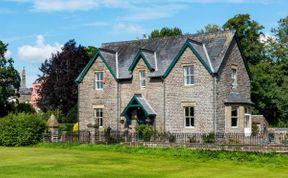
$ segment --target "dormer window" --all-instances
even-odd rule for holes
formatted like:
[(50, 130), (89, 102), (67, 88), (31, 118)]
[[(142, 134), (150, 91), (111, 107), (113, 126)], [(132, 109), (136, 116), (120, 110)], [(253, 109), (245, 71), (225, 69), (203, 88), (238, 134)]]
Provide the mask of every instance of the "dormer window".
[(232, 73), (231, 77), (232, 81), (232, 88), (237, 88), (237, 69), (236, 68), (232, 68)]
[(145, 88), (146, 86), (146, 77), (145, 70), (141, 70), (139, 71), (140, 81), (140, 88)]
[(96, 72), (95, 75), (95, 89), (98, 90), (103, 90), (103, 72)]
[(193, 85), (194, 83), (194, 66), (192, 65), (190, 66), (184, 66), (184, 84), (187, 85)]

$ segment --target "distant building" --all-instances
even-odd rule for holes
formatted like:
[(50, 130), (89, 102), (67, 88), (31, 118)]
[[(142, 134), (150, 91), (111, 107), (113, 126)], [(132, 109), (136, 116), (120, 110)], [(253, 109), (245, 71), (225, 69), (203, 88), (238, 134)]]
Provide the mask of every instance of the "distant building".
[(40, 110), (37, 104), (37, 101), (40, 97), (38, 93), (42, 85), (42, 82), (41, 81), (37, 81), (33, 83), (32, 86), (31, 102), (31, 103), (33, 107), (36, 111)]
[(18, 99), (20, 104), (21, 103), (31, 103), (31, 98), (32, 88), (27, 88), (26, 85), (26, 73), (25, 68), (24, 66), (21, 74), (21, 85), (19, 91), (20, 97)]

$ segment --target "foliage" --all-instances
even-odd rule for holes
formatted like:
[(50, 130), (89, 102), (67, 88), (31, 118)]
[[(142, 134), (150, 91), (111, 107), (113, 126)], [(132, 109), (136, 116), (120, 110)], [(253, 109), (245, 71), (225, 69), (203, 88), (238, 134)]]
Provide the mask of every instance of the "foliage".
[(213, 24), (209, 24), (203, 27), (205, 28), (198, 31), (196, 32), (199, 33), (213, 33), (221, 31), (221, 27), (219, 25)]
[(23, 113), (21, 112), (28, 113), (36, 113), (35, 109), (33, 107), (30, 103), (19, 103), (16, 107), (15, 112), (18, 113)]
[(42, 136), (46, 128), (46, 122), (39, 116), (35, 114), (30, 114), (20, 113), (18, 114), (10, 114), (0, 119), (0, 145), (5, 146), (24, 146), (34, 144), (41, 142), (42, 138)]
[(49, 109), (53, 110), (60, 109), (66, 115), (71, 108), (76, 105), (78, 96), (77, 85), (75, 82), (75, 80), (89, 61), (89, 57), (84, 49), (81, 45), (77, 46), (75, 40), (70, 40), (63, 47), (61, 52), (57, 52), (56, 54), (52, 54), (52, 56), (49, 60), (45, 60), (42, 64), (40, 68), (42, 75), (38, 79), (39, 81), (43, 81), (42, 87), (39, 91), (40, 99), (38, 100), (38, 104), (42, 111), (46, 112)]
[(262, 30), (265, 28), (257, 22), (251, 19), (249, 14), (238, 14), (232, 18), (227, 21), (223, 26), (224, 29), (235, 29), (242, 48), (243, 48), (244, 57), (245, 57), (250, 64), (254, 64), (254, 65), (260, 62), (263, 58), (263, 51), (264, 47), (263, 43), (260, 42), (260, 35), (264, 33), (260, 30)]
[(73, 126), (73, 130), (74, 134), (76, 131), (77, 133), (79, 129), (78, 122), (74, 124)]
[(204, 143), (215, 143), (215, 134), (212, 132), (206, 135), (205, 134), (202, 136)]
[(154, 133), (153, 127), (151, 125), (143, 124), (136, 127), (136, 129), (137, 133), (139, 137), (144, 139), (144, 141), (150, 141), (150, 140)]
[(96, 54), (97, 50), (97, 48), (93, 46), (89, 46), (84, 48), (87, 54), (90, 59)]
[(65, 121), (62, 122), (69, 123), (76, 123), (77, 121), (78, 114), (77, 110), (78, 112), (77, 104), (75, 105), (70, 109), (66, 115), (66, 117)]
[(59, 126), (59, 132), (68, 131), (70, 132), (74, 130), (73, 129), (74, 124), (70, 123), (60, 123)]
[(193, 136), (189, 137), (189, 143), (197, 143), (197, 141), (196, 136)]
[(176, 136), (173, 134), (169, 132), (168, 133), (168, 141), (171, 143), (175, 143), (176, 141)]
[(65, 123), (65, 117), (63, 113), (60, 109), (56, 109), (54, 110), (48, 110), (47, 112), (43, 112), (39, 113), (42, 117), (44, 119), (47, 121), (50, 117), (52, 115), (54, 115), (58, 122), (63, 123)]
[(7, 44), (4, 44), (0, 39), (0, 109), (1, 107), (0, 113), (0, 117), (6, 115), (13, 110), (14, 106), (13, 102), (8, 100), (15, 99), (16, 99), (16, 96), (19, 96), (18, 91), (19, 91), (20, 83), (20, 77), (18, 71), (14, 68), (13, 64), (14, 62), (12, 58), (6, 59), (5, 54), (7, 51)]
[(182, 30), (176, 27), (172, 28), (164, 27), (159, 31), (160, 30), (153, 30), (150, 35), (149, 38), (152, 39), (156, 38), (165, 37), (173, 36), (182, 35)]

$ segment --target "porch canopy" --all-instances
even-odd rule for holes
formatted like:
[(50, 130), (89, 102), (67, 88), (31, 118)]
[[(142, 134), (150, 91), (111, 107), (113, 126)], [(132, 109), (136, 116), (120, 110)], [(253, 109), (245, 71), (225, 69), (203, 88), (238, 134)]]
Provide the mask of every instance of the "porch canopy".
[(156, 116), (156, 112), (154, 110), (145, 98), (140, 94), (135, 94), (125, 108), (121, 114), (121, 116), (123, 116), (127, 119), (128, 123), (128, 125), (131, 121), (131, 114), (133, 110), (137, 110), (137, 114), (139, 119), (140, 124), (146, 122), (144, 121), (148, 118), (152, 118)]
[(240, 93), (234, 92), (232, 92), (228, 94), (225, 101), (225, 104), (236, 104), (249, 105), (253, 105), (255, 104), (251, 101), (242, 96)]

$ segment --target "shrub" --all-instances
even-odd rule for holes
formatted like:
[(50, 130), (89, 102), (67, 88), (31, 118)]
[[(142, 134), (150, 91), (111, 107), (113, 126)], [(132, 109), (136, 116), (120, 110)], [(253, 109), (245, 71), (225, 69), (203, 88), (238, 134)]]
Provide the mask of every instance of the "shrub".
[(168, 133), (168, 139), (170, 143), (175, 143), (176, 139), (176, 136), (169, 132)]
[(141, 140), (141, 138), (145, 139), (143, 140), (147, 142), (148, 140), (149, 142), (154, 133), (153, 127), (150, 125), (143, 124), (138, 126), (137, 127), (136, 129)]
[(206, 135), (204, 135), (202, 136), (204, 143), (215, 143), (215, 134), (212, 132)]
[(19, 103), (16, 108), (15, 111), (17, 113), (23, 113), (21, 112), (28, 113), (36, 113), (36, 112), (32, 105), (28, 103)]
[(252, 136), (257, 136), (259, 133), (259, 128), (256, 123), (252, 123)]
[(196, 136), (191, 136), (189, 139), (189, 143), (197, 143), (197, 141)]
[(30, 114), (21, 113), (17, 114), (10, 114), (4, 118), (0, 118), (0, 145), (3, 146), (24, 146), (39, 143), (42, 139), (43, 134), (47, 127), (46, 128), (46, 123), (40, 116), (35, 114)]

